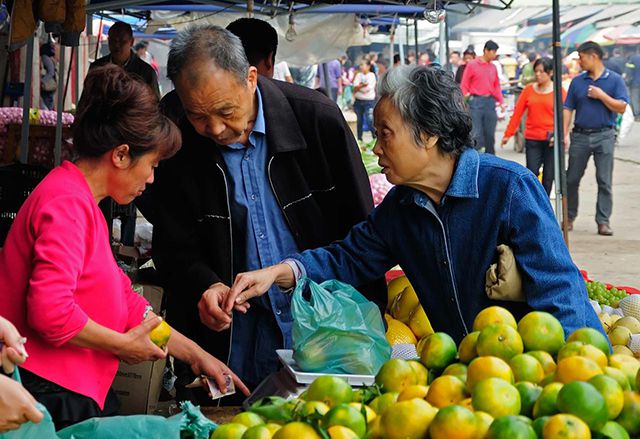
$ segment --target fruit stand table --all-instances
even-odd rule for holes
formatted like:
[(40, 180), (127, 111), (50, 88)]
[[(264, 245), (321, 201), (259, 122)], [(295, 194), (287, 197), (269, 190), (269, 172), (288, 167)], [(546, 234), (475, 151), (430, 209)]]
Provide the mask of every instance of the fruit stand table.
[(241, 407), (237, 406), (230, 406), (228, 407), (201, 407), (200, 409), (204, 416), (209, 419), (218, 424), (222, 424), (231, 422), (232, 418), (236, 415), (243, 411)]

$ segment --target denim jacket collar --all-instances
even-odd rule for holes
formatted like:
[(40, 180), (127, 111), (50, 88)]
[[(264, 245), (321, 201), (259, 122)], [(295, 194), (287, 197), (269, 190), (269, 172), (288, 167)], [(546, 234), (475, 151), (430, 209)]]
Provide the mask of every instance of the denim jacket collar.
[[(444, 197), (471, 198), (479, 198), (478, 190), (479, 158), (478, 152), (472, 148), (466, 148), (459, 157), (452, 179), (446, 192)], [(424, 201), (422, 197), (424, 194), (414, 189), (405, 187), (406, 194), (401, 198), (401, 204), (406, 204), (414, 202), (419, 205), (423, 205)]]

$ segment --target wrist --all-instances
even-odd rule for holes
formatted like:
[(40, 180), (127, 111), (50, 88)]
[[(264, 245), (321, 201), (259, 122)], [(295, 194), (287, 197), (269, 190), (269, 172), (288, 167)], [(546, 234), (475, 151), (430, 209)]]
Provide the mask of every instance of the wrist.
[(294, 286), (295, 282), (295, 274), (292, 267), (286, 263), (281, 263), (274, 266), (273, 268), (275, 272), (275, 282), (279, 287), (284, 288), (290, 288)]

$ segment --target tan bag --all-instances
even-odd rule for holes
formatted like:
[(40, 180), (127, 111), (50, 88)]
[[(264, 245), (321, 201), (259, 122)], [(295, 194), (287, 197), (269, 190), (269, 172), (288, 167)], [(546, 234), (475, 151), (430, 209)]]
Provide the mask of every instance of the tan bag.
[(485, 290), (489, 299), (494, 300), (521, 302), (526, 302), (526, 297), (522, 288), (522, 283), (521, 276), (518, 269), (513, 252), (509, 246), (502, 244), (497, 247), (498, 257), (497, 263), (491, 265), (486, 273)]

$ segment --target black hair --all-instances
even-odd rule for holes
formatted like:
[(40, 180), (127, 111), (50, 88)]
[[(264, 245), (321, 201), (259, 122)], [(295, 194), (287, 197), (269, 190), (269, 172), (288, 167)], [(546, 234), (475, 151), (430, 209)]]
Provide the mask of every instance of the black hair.
[(472, 144), (471, 137), (472, 122), (471, 117), (463, 98), (461, 90), (450, 73), (442, 69), (429, 66), (401, 66), (390, 70), (385, 74), (380, 82), (379, 91), (381, 98), (389, 98), (399, 112), (402, 118), (410, 127), (417, 145), (422, 144), (422, 135), (438, 136), (438, 148), (442, 153), (458, 156), (464, 149)]
[(268, 22), (254, 18), (240, 18), (229, 24), (226, 29), (239, 37), (242, 42), (249, 63), (253, 66), (257, 66), (261, 61), (265, 60), (271, 55), (271, 62), (275, 65), (275, 59), (278, 43), (278, 37), (276, 31)]
[(108, 33), (119, 31), (121, 31), (125, 33), (132, 38), (133, 38), (133, 31), (131, 27), (128, 23), (117, 21), (110, 27)]
[(552, 59), (547, 57), (536, 59), (533, 66), (534, 70), (541, 64), (545, 73), (550, 74), (553, 72), (554, 68)]
[(603, 59), (604, 53), (600, 45), (592, 41), (587, 41), (579, 46), (577, 50), (579, 54), (580, 53), (587, 53), (594, 54), (601, 60)]
[(537, 54), (534, 52), (529, 52), (527, 55), (529, 62), (535, 62), (536, 58), (537, 58)]

